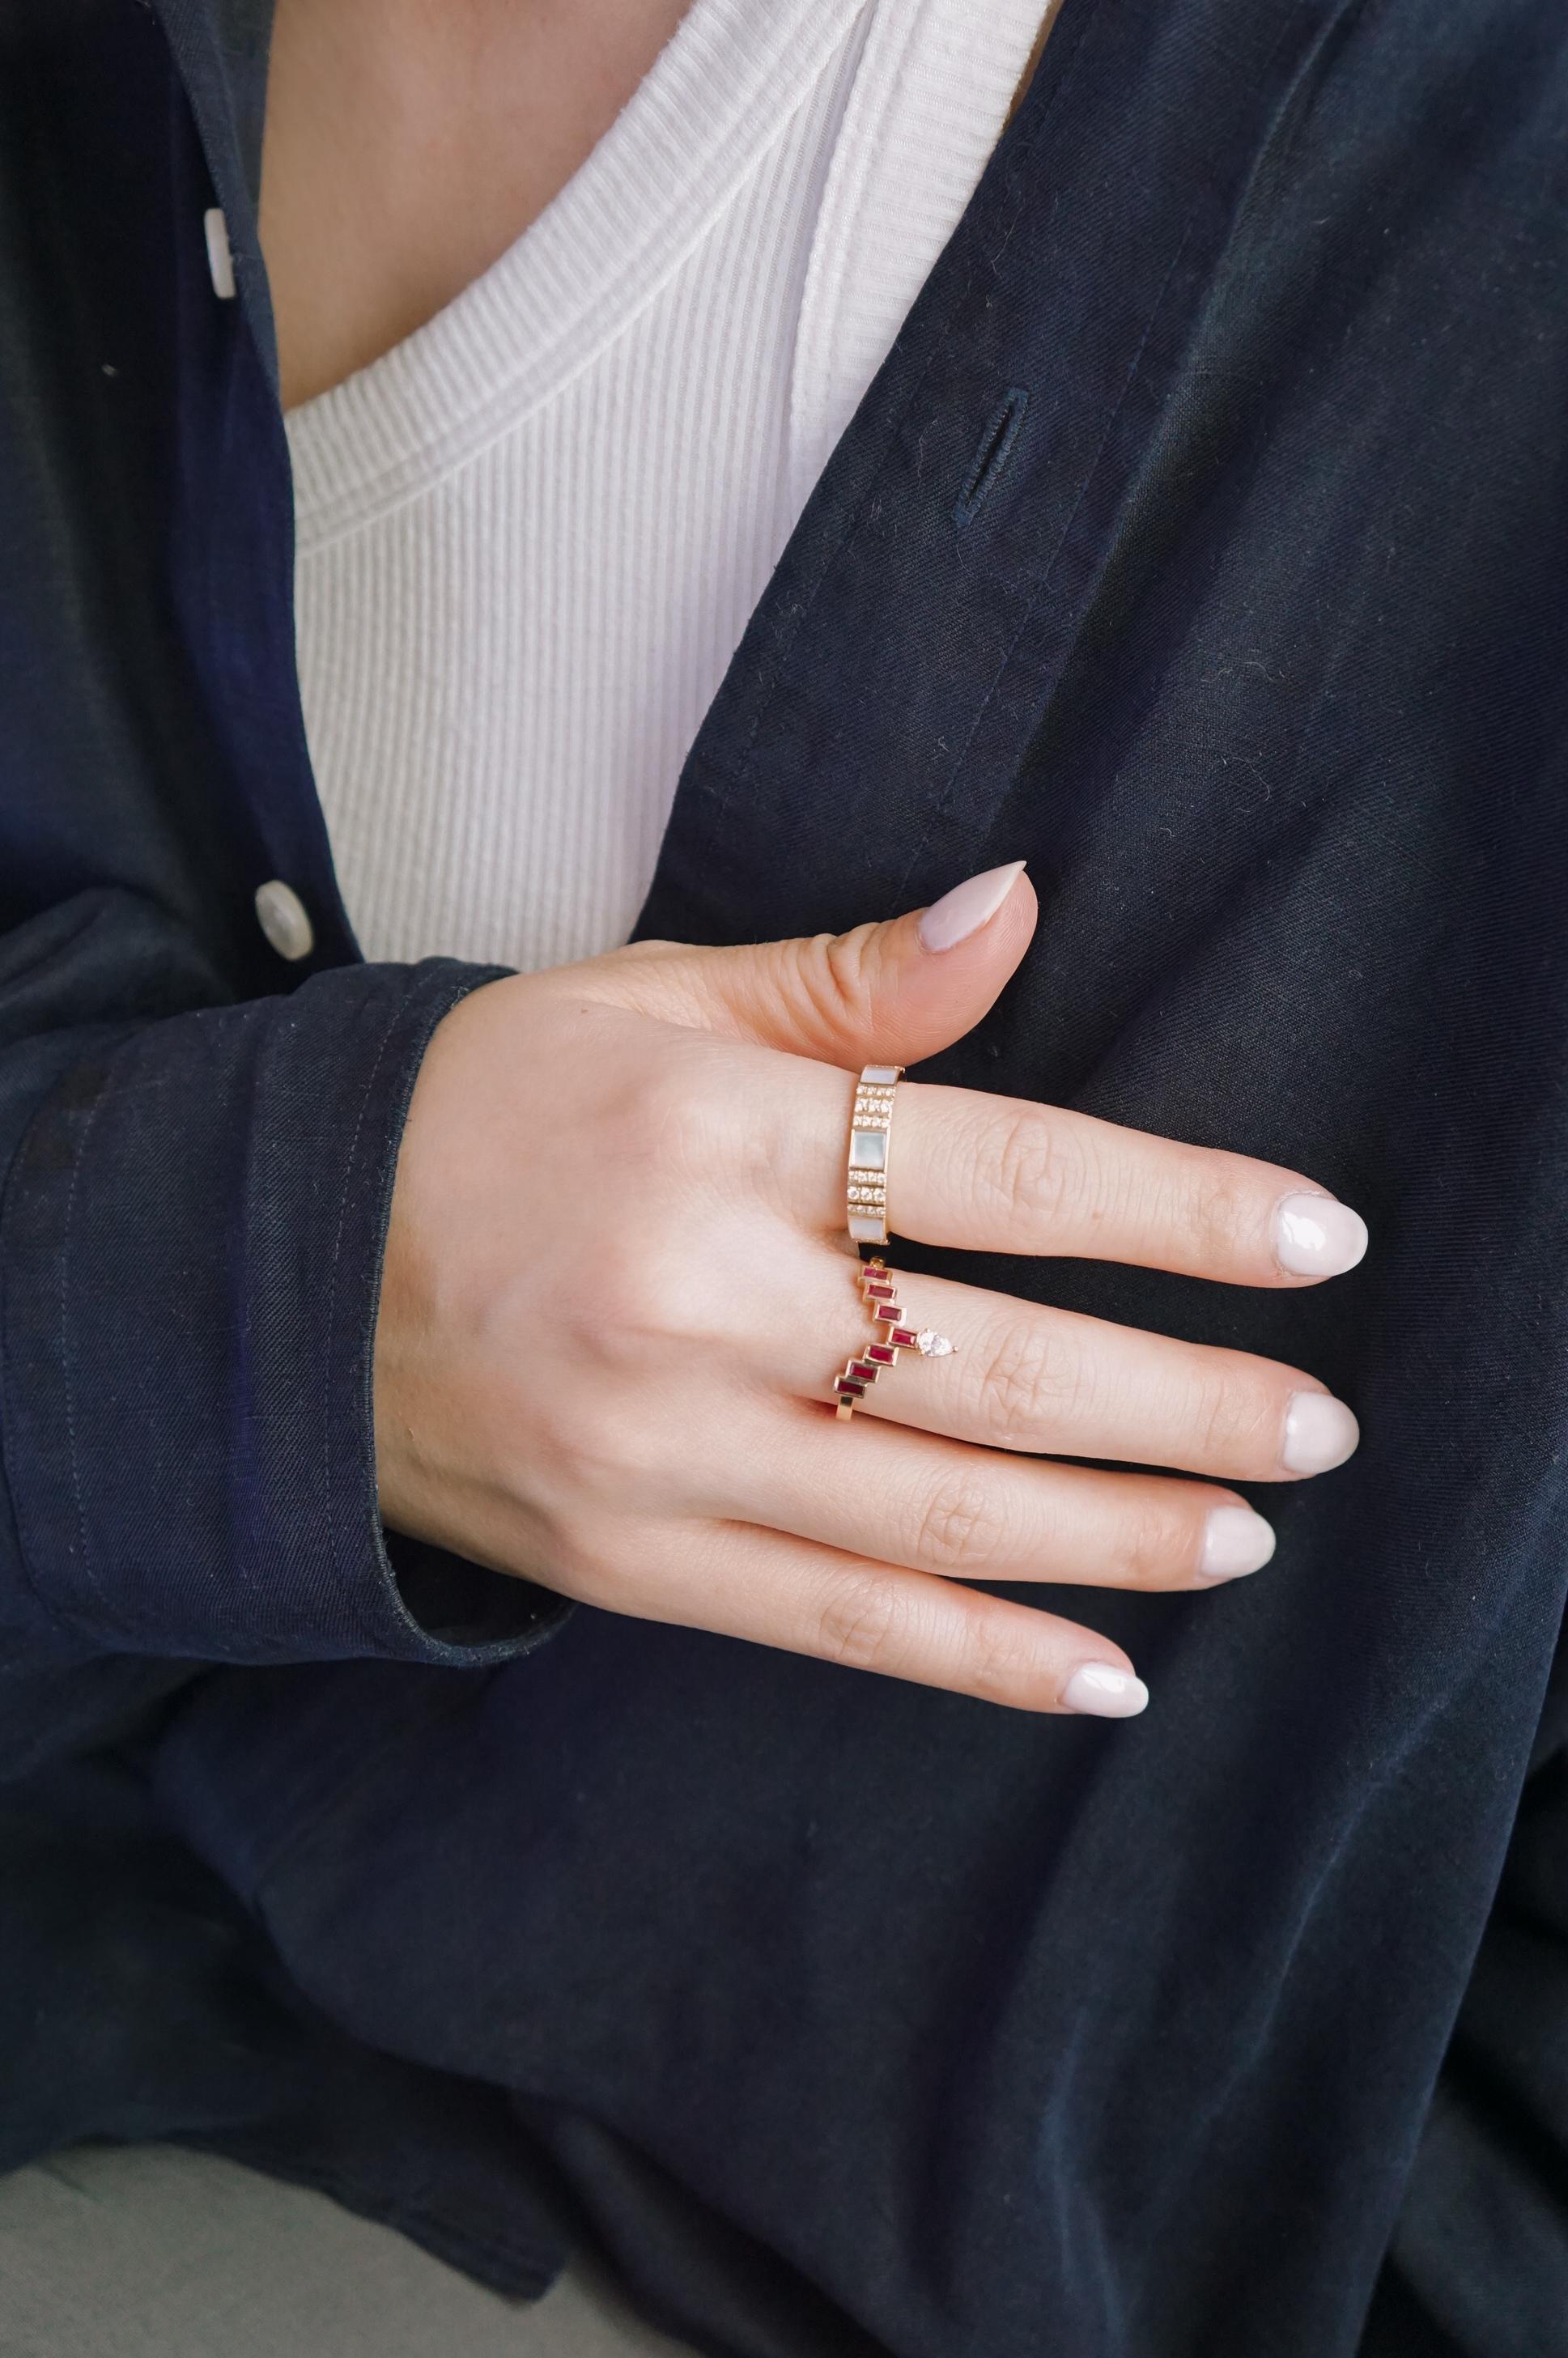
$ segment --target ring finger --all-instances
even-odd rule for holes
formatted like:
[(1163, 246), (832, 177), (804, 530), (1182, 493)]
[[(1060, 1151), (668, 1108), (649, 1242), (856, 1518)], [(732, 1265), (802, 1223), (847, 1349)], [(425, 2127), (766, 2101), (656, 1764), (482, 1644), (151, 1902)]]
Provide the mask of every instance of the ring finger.
[(1260, 1568), (1275, 1552), (1273, 1528), (1232, 1491), (1179, 1477), (1033, 1462), (885, 1425), (860, 1430), (851, 1455), (841, 1444), (841, 1429), (799, 1402), (759, 1416), (757, 1428), (731, 1463), (745, 1469), (718, 1511), (857, 1555), (914, 1570), (965, 1578), (1162, 1590), (1207, 1586)]

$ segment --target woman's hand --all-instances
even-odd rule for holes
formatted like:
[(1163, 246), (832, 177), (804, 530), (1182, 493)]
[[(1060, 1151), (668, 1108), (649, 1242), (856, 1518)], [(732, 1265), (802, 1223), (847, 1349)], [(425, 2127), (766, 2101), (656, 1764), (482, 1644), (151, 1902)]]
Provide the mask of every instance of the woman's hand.
[[(901, 1359), (847, 1424), (828, 1412), (834, 1376), (871, 1333), (844, 1233), (844, 1171), (854, 1069), (866, 1061), (915, 1063), (971, 1029), (1020, 961), (1036, 922), (1034, 894), (1016, 869), (972, 881), (926, 913), (841, 936), (719, 951), (644, 944), (579, 966), (481, 986), (438, 1025), (416, 1082), (397, 1169), (375, 1349), (375, 1412), (382, 1512), (389, 1525), (617, 1612), (706, 1628), (1029, 1709), (1129, 1714), (1147, 1699), (1122, 1650), (1076, 1623), (959, 1585), (964, 1579), (1185, 1590), (1258, 1568), (1273, 1551), (1272, 1530), (1223, 1483), (1299, 1478), (1343, 1461), (1358, 1438), (1352, 1412), (1303, 1370), (919, 1276), (899, 1288), (912, 1319), (954, 1338), (954, 1357)], [(906, 1082), (897, 1094), (889, 1188), (890, 1231), (948, 1248), (1101, 1258), (1254, 1286), (1295, 1287), (1351, 1267), (1366, 1246), (1360, 1219), (1301, 1174), (1023, 1101)], [(1051, 1452), (1177, 1467), (1200, 1481), (1050, 1463)]]

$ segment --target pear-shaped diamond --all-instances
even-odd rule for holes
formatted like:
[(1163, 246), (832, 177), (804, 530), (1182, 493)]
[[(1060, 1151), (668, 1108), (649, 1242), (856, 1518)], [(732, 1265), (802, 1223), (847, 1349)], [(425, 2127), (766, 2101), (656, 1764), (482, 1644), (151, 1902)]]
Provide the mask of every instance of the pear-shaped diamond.
[(936, 1357), (950, 1355), (957, 1348), (950, 1339), (927, 1326), (918, 1332), (916, 1338), (917, 1347), (923, 1356)]

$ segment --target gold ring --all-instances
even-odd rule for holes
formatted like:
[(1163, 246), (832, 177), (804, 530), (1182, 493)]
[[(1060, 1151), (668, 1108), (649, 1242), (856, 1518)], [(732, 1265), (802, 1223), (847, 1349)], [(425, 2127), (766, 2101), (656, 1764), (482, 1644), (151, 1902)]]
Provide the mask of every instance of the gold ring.
[(862, 1296), (871, 1315), (876, 1339), (866, 1345), (861, 1352), (852, 1356), (834, 1382), (836, 1413), (839, 1421), (849, 1421), (866, 1391), (884, 1370), (896, 1366), (902, 1349), (912, 1348), (929, 1357), (951, 1355), (958, 1347), (947, 1337), (928, 1327), (916, 1330), (906, 1322), (905, 1314), (896, 1300), (897, 1288), (890, 1271), (880, 1259), (873, 1259), (859, 1271)]
[(856, 1089), (851, 1118), (847, 1175), (847, 1217), (849, 1236), (853, 1242), (880, 1244), (887, 1242), (886, 1186), (894, 1094), (904, 1067), (870, 1065), (862, 1069)]

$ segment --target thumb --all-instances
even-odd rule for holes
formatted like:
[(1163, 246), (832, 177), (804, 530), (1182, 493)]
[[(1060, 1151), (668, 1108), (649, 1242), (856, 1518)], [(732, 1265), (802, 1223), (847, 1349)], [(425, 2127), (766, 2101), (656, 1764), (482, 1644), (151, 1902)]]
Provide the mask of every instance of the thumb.
[(826, 935), (718, 949), (662, 948), (637, 977), (636, 997), (643, 1011), (849, 1068), (871, 1061), (914, 1065), (964, 1036), (988, 1011), (1021, 961), (1037, 925), (1038, 903), (1020, 860), (968, 878), (925, 910), (837, 936)]

